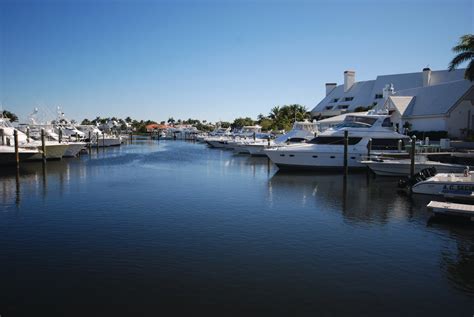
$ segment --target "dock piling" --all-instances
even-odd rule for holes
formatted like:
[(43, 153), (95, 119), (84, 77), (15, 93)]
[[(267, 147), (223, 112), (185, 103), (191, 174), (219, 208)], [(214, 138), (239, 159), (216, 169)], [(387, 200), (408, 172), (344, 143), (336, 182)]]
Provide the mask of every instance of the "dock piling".
[(88, 131), (88, 142), (89, 154), (91, 154), (91, 141), (92, 143), (91, 136), (91, 131)]
[(414, 134), (411, 139), (410, 157), (411, 161), (410, 166), (410, 177), (413, 177), (415, 173), (415, 151), (416, 141), (416, 137)]
[(99, 143), (100, 137), (99, 139), (99, 134), (100, 133), (96, 132), (96, 143), (97, 153), (99, 150)]
[(344, 132), (344, 175), (345, 177), (348, 173), (348, 132), (346, 129)]
[(45, 141), (45, 131), (43, 127), (41, 130), (41, 139), (42, 155), (43, 163), (47, 162), (46, 161), (46, 150)]
[(26, 129), (27, 142), (29, 143), (30, 141), (30, 129), (28, 126)]
[(17, 130), (14, 130), (14, 141), (15, 155), (15, 159), (17, 170), (19, 167), (19, 155), (18, 138), (18, 134)]
[(0, 129), (0, 133), (1, 143), (3, 145), (5, 145), (4, 130), (5, 129)]
[(371, 153), (372, 143), (372, 139), (370, 138), (367, 145), (367, 159), (370, 160), (371, 160)]
[(59, 128), (58, 135), (59, 135), (58, 138), (59, 143), (62, 143), (63, 133), (61, 128)]

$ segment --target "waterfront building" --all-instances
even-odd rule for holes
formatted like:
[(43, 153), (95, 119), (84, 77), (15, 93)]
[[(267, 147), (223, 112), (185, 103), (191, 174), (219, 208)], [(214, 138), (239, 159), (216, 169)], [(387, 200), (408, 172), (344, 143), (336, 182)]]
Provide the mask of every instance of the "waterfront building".
[(311, 112), (313, 118), (323, 119), (337, 116), (346, 113), (376, 109), (388, 111), (392, 116), (392, 121), (395, 127), (402, 131), (402, 126), (409, 127), (413, 131), (445, 131), (449, 137), (465, 137), (474, 127), (474, 88), (472, 83), (464, 79), (464, 69), (460, 69), (450, 72), (446, 70), (433, 71), (425, 67), (422, 72), (379, 76), (374, 80), (355, 82), (355, 71), (344, 71), (344, 84), (340, 85), (333, 83), (326, 83), (326, 95)]

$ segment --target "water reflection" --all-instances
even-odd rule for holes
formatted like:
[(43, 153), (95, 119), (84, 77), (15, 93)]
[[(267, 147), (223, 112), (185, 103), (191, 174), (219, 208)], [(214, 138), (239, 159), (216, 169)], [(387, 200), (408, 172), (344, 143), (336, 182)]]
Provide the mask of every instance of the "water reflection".
[[(341, 174), (292, 174), (279, 172), (268, 159), (234, 155), (228, 151), (208, 150), (203, 145), (180, 142), (135, 141), (133, 145), (96, 152), (74, 159), (50, 162), (43, 168), (41, 163), (23, 164), (20, 171), (0, 176), (3, 202), (10, 206), (20, 205), (28, 221), (5, 214), (0, 224), (6, 233), (2, 247), (4, 259), (18, 259), (18, 263), (27, 263), (26, 258), (36, 258), (37, 264), (21, 268), (35, 278), (40, 275), (32, 268), (44, 266), (49, 280), (56, 273), (45, 260), (57, 255), (58, 268), (70, 268), (73, 262), (79, 273), (92, 271), (126, 285), (122, 278), (131, 267), (137, 272), (131, 279), (141, 276), (149, 282), (150, 290), (137, 283), (136, 289), (144, 289), (136, 295), (142, 298), (161, 285), (155, 275), (170, 276), (166, 268), (176, 272), (175, 280), (189, 282), (185, 274), (195, 277), (197, 272), (213, 273), (221, 285), (233, 285), (225, 279), (234, 279), (235, 288), (248, 289), (248, 285), (255, 285), (253, 277), (262, 277), (258, 285), (272, 305), (282, 296), (271, 296), (274, 285), (285, 285), (282, 290), (292, 289), (293, 295), (313, 303), (322, 298), (321, 303), (327, 300), (327, 294), (339, 304), (341, 296), (370, 306), (374, 297), (395, 299), (387, 302), (405, 308), (432, 296), (414, 289), (420, 285), (435, 288), (445, 280), (462, 293), (453, 295), (452, 288), (444, 285), (434, 291), (436, 296), (456, 300), (468, 294), (473, 294), (474, 240), (472, 229), (427, 223), (430, 214), (425, 207), (430, 197), (397, 194), (397, 179), (375, 178), (367, 174), (351, 174), (345, 179)], [(3, 275), (4, 285), (30, 286), (30, 277), (21, 284), (13, 278), (6, 283)], [(200, 287), (191, 288), (190, 293), (202, 291)], [(177, 292), (166, 288), (162, 294)], [(75, 250), (77, 258), (71, 257), (71, 250)], [(75, 282), (80, 286), (83, 280), (78, 278)], [(116, 287), (106, 287), (107, 293)], [(88, 280), (83, 284), (96, 285)], [(67, 275), (74, 281), (74, 273)]]
[(440, 220), (434, 218), (429, 223), (429, 227), (434, 229), (439, 233), (445, 234), (448, 238), (444, 240), (440, 256), (440, 265), (441, 269), (445, 274), (450, 284), (457, 289), (474, 295), (474, 225), (471, 223)]
[[(390, 178), (378, 178), (368, 177), (365, 173), (348, 175), (347, 178), (339, 174), (322, 173), (316, 174), (298, 174), (277, 172), (268, 182), (270, 200), (275, 196), (286, 195), (290, 192), (299, 197), (302, 205), (306, 204), (311, 196), (313, 205), (328, 212), (340, 212), (347, 221), (355, 223), (360, 222), (372, 223), (371, 222), (385, 223), (390, 219), (405, 219), (413, 217), (415, 212), (414, 208), (410, 208), (410, 197), (396, 193), (397, 180)], [(426, 219), (426, 213), (418, 213), (421, 218)]]

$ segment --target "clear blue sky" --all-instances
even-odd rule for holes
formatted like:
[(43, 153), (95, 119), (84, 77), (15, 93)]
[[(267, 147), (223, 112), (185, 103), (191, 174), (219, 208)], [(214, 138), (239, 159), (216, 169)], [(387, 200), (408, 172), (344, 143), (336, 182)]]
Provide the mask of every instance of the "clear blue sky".
[(60, 104), (68, 116), (79, 120), (99, 116), (129, 116), (139, 119), (165, 120), (169, 117), (187, 119), (230, 120), (239, 116), (255, 117), (260, 113), (267, 114), (272, 106), (296, 103), (312, 108), (324, 95), (324, 82), (342, 82), (344, 69), (356, 70), (356, 80), (369, 80), (380, 74), (421, 71), (427, 64), (433, 69), (445, 69), (453, 55), (450, 49), (461, 35), (474, 32), (473, 1), (401, 1), (397, 0), (385, 1), (197, 1), (0, 1), (0, 105), (24, 117), (37, 106), (53, 109)]

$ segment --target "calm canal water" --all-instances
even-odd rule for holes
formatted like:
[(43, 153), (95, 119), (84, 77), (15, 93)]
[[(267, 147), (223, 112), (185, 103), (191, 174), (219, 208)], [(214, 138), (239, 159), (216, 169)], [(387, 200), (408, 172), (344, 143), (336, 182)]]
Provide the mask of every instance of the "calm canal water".
[(252, 158), (222, 150), (208, 149), (205, 145), (178, 141), (141, 141), (136, 144), (103, 150), (79, 158), (47, 163), (45, 174), (40, 164), (24, 164), (19, 175), (2, 170), (0, 190), (0, 313), (2, 317), (19, 316), (152, 316), (171, 311), (176, 314), (211, 312), (227, 315), (385, 315), (472, 316), (474, 312), (474, 230), (472, 226), (433, 223), (425, 206), (430, 197), (410, 197), (396, 192), (396, 179), (350, 174), (346, 183), (340, 174), (282, 174), (264, 158)]

